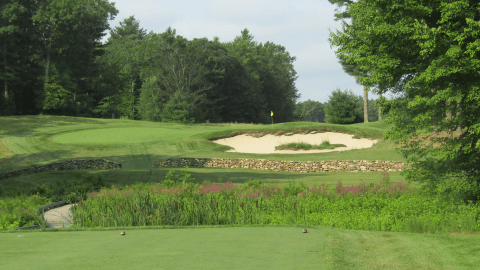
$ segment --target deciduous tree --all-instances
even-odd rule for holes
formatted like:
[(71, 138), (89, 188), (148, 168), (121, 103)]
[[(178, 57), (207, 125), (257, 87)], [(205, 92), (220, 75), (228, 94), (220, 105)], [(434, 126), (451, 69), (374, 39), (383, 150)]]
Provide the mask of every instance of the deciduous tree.
[[(408, 180), (423, 182), (428, 190), (451, 195), (458, 199), (471, 200), (480, 200), (480, 174), (478, 174), (478, 165), (480, 161), (480, 93), (478, 85), (480, 60), (478, 35), (480, 24), (475, 18), (480, 17), (480, 3), (463, 0), (453, 2), (435, 1), (362, 0), (348, 6), (349, 13), (354, 20), (351, 25), (344, 24), (344, 31), (332, 35), (332, 44), (342, 46), (339, 52), (350, 57), (364, 69), (371, 71), (371, 76), (359, 78), (364, 85), (380, 85), (378, 92), (384, 93), (388, 89), (392, 90), (397, 96), (391, 100), (381, 99), (382, 110), (390, 116), (385, 121), (393, 126), (386, 136), (398, 142), (411, 167), (405, 174)], [(436, 126), (439, 133), (454, 130), (460, 125), (462, 131), (458, 138), (446, 136), (432, 137), (424, 134), (425, 131), (432, 133), (432, 123)], [(447, 121), (445, 112), (457, 112)], [(355, 41), (351, 41), (351, 36), (356, 36)]]

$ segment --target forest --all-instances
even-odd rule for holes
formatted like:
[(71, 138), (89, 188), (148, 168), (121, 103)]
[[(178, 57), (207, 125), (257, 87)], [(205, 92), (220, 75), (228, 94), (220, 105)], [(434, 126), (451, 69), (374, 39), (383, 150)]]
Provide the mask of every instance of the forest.
[[(8, 0), (0, 4), (0, 24), (1, 60), (0, 77), (2, 93), (0, 97), (0, 115), (33, 115), (40, 114), (111, 118), (126, 118), (136, 120), (191, 123), (208, 122), (225, 122), (266, 123), (270, 122), (270, 112), (275, 111), (275, 122), (295, 121), (295, 106), (300, 95), (295, 87), (296, 73), (293, 67), (294, 58), (280, 45), (268, 41), (264, 44), (255, 42), (253, 37), (246, 28), (232, 42), (220, 42), (216, 36), (213, 41), (206, 38), (188, 40), (169, 27), (165, 32), (159, 34), (140, 28), (140, 22), (131, 16), (112, 29), (108, 22), (119, 13), (114, 4), (104, 0), (72, 0), (56, 1)], [(104, 45), (100, 40), (110, 28), (110, 36)]]

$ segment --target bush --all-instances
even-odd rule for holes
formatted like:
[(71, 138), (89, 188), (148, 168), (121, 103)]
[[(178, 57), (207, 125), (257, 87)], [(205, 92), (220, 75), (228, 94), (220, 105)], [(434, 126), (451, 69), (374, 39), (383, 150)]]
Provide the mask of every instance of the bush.
[(185, 186), (192, 182), (192, 181), (196, 179), (190, 177), (191, 175), (187, 173), (188, 169), (188, 166), (186, 166), (185, 169), (180, 172), (181, 173), (175, 174), (178, 172), (175, 170), (169, 170), (169, 171), (166, 176), (164, 181), (162, 182), (163, 186), (167, 187), (171, 187), (174, 185), (180, 184), (184, 186)]
[(354, 124), (352, 123), (363, 121), (363, 118), (361, 114), (361, 107), (359, 107), (359, 97), (355, 95), (352, 91), (342, 91), (338, 89), (332, 92), (327, 103), (325, 107), (325, 117), (327, 123), (342, 124)]

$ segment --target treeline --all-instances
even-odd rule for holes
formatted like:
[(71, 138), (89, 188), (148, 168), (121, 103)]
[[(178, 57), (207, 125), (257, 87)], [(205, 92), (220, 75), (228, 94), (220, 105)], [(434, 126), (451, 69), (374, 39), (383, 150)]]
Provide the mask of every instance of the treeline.
[[(327, 102), (323, 103), (316, 101), (309, 100), (297, 103), (294, 112), (296, 121), (302, 121), (328, 123), (342, 124), (363, 123), (364, 121), (364, 100), (362, 95), (357, 96), (351, 91), (336, 89), (331, 94)], [(375, 104), (375, 100), (368, 100), (368, 122), (379, 121), (379, 113), (378, 108)]]
[(113, 3), (103, 0), (46, 0), (42, 1), (26, 0), (5, 0), (0, 5), (0, 22), (1, 58), (0, 77), (3, 93), (0, 97), (0, 115), (45, 114), (91, 117), (127, 117), (131, 119), (171, 122), (240, 122), (269, 123), (270, 111), (274, 111), (276, 122), (294, 121), (295, 104), (300, 95), (295, 87), (296, 73), (292, 64), (295, 59), (282, 46), (269, 42), (258, 44), (246, 28), (231, 42), (220, 43), (217, 37), (213, 41), (206, 38), (187, 40), (169, 28), (162, 34), (147, 33), (132, 16), (110, 31), (110, 36), (105, 45), (100, 42), (105, 30), (110, 29), (107, 21), (113, 19), (118, 12)]

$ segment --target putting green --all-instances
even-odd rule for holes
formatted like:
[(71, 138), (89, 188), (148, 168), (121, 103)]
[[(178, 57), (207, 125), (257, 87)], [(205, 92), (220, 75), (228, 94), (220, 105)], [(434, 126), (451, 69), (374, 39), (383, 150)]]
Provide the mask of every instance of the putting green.
[(158, 128), (134, 127), (129, 128), (114, 128), (92, 129), (63, 133), (52, 137), (51, 140), (57, 143), (66, 144), (124, 144), (155, 141), (166, 140), (175, 140), (190, 137), (200, 132), (200, 130), (195, 131), (190, 129), (180, 129)]

